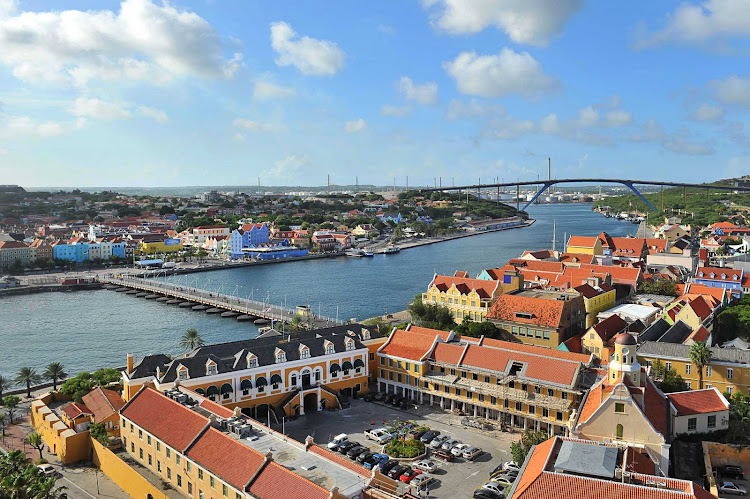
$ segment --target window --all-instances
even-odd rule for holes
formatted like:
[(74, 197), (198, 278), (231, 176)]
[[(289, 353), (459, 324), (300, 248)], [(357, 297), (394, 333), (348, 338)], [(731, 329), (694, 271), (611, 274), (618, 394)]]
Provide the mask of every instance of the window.
[(131, 452), (134, 453), (135, 451), (135, 447), (133, 442), (131, 442)]
[(727, 393), (731, 396), (733, 393), (733, 387), (729, 386), (728, 388), (727, 386)]
[(188, 460), (186, 463), (186, 468), (187, 472), (191, 472), (192, 471), (191, 468), (191, 464)]
[(706, 377), (710, 377), (712, 374), (712, 367), (710, 366), (706, 366)]
[(490, 398), (490, 402), (493, 406), (494, 405), (498, 402), (497, 401), (496, 397), (492, 396)]
[(188, 493), (189, 495), (192, 494), (192, 483), (190, 482), (188, 482)]
[(483, 402), (484, 400), (484, 395), (482, 394), (478, 394), (478, 400), (479, 402)]
[(547, 391), (547, 395), (550, 397), (554, 397), (554, 390), (552, 389), (548, 389)]
[(160, 447), (160, 442), (158, 441), (156, 441), (156, 450), (159, 451), (160, 451), (161, 445)]
[(417, 364), (414, 364), (413, 369), (414, 372), (417, 373), (419, 372), (419, 368)]
[(705, 390), (706, 389), (712, 388), (712, 384), (709, 383), (705, 383), (704, 386)]
[(170, 448), (166, 448), (166, 457), (169, 458), (171, 457), (171, 450)]
[(134, 428), (132, 422), (130, 425), (130, 433), (133, 434), (134, 432)]
[(515, 388), (515, 383), (514, 381), (510, 381), (508, 384), (509, 388)]
[(444, 386), (444, 391), (445, 393), (449, 393), (450, 391), (449, 387), (448, 386)]
[(533, 415), (534, 413), (535, 415), (535, 407), (530, 405), (528, 407), (528, 413)]
[(144, 456), (143, 450), (142, 448), (139, 448), (139, 457), (142, 461)]
[(207, 375), (213, 375), (217, 374), (217, 366), (214, 364), (209, 364), (207, 367)]
[(149, 434), (147, 437), (147, 443), (150, 447), (152, 445), (151, 438), (151, 437)]
[(549, 340), (550, 338), (550, 332), (548, 331), (544, 331), (543, 334), (543, 336), (545, 340)]
[(355, 345), (354, 341), (347, 341), (346, 344), (346, 350), (349, 351), (353, 350), (355, 349)]
[(524, 384), (521, 385), (521, 390), (523, 391), (527, 391), (528, 387), (528, 385), (524, 383)]
[(394, 365), (393, 359), (389, 358), (388, 361), (388, 363), (389, 367), (393, 367)]
[(685, 365), (685, 371), (687, 375), (691, 375), (692, 365), (688, 363), (688, 364)]
[(175, 454), (175, 458), (177, 466), (178, 464), (179, 466), (181, 462), (181, 458), (179, 454)]
[(545, 417), (549, 417), (549, 410), (546, 408), (542, 408), (542, 416)]
[(286, 361), (286, 357), (285, 352), (281, 351), (282, 352), (278, 352), (276, 356), (276, 363), (282, 363)]
[(727, 378), (728, 380), (732, 380), (733, 378), (733, 368), (728, 368), (727, 371)]
[(484, 382), (486, 383), (490, 383), (490, 378), (489, 376), (485, 376), (484, 378)]
[(380, 357), (380, 365), (385, 365), (385, 359), (384, 357)]
[(542, 331), (537, 329), (536, 331), (535, 329), (535, 338), (540, 339), (542, 338)]
[(537, 394), (541, 394), (541, 388), (539, 386), (535, 386), (534, 389), (534, 393)]
[(151, 466), (152, 466), (152, 456), (150, 453), (148, 456), (148, 465)]
[(556, 414), (556, 420), (561, 421), (562, 421), (563, 417), (563, 413), (559, 411), (557, 411)]
[(215, 480), (213, 476), (211, 476), (210, 479), (210, 486), (213, 488), (215, 488)]
[(522, 411), (522, 403), (520, 402), (516, 402), (515, 407), (516, 411)]
[(139, 429), (138, 434), (139, 439), (142, 440), (142, 436), (143, 436), (142, 430)]
[(199, 468), (198, 471), (198, 478), (201, 480), (203, 480), (203, 470)]
[(402, 375), (403, 374), (399, 373), (397, 375), (397, 380), (398, 382), (402, 382)]
[[(519, 327), (519, 335), (522, 336), (526, 336), (526, 331), (528, 330), (524, 327)], [(531, 332), (529, 335), (531, 336)]]
[(170, 481), (171, 479), (171, 470), (168, 466), (167, 468), (167, 477)]
[(182, 486), (182, 482), (181, 475), (178, 474), (177, 477), (177, 483), (178, 487), (180, 487)]
[(618, 413), (624, 413), (625, 411), (625, 405), (626, 404), (617, 402), (616, 404), (615, 402), (615, 412)]
[(178, 379), (183, 380), (187, 380), (188, 378), (188, 371), (185, 369), (183, 369), (178, 372)]
[(385, 372), (382, 368), (380, 371), (380, 378), (385, 378)]
[(503, 403), (503, 407), (507, 409), (508, 407), (509, 409), (509, 401), (508, 399), (504, 399)]
[(671, 361), (670, 363), (669, 361), (665, 363), (665, 370), (667, 371), (671, 371)]
[(710, 428), (715, 428), (716, 426), (716, 415), (709, 415), (707, 419), (707, 427)]
[(408, 371), (409, 371), (411, 367), (409, 362), (405, 362), (404, 367), (405, 370)]
[(161, 461), (157, 460), (157, 471), (159, 472), (163, 471), (161, 469)]
[(393, 380), (394, 378), (394, 373), (391, 371), (389, 371), (389, 380)]
[(689, 418), (688, 421), (688, 431), (696, 431), (697, 429), (697, 418), (693, 417), (695, 418)]
[(258, 361), (256, 357), (253, 357), (248, 359), (248, 368), (254, 368), (258, 366)]
[[(369, 353), (369, 361), (373, 361), (374, 359), (374, 353), (370, 352), (372, 353)], [(382, 365), (382, 362), (381, 363)]]
[(456, 388), (455, 391), (456, 396), (461, 396), (461, 390), (458, 388)]
[(308, 348), (306, 348), (300, 350), (300, 357), (301, 359), (305, 359), (310, 358), (310, 352)]
[(617, 424), (616, 429), (616, 439), (618, 439), (618, 440), (623, 438), (624, 428), (622, 424)]
[(222, 492), (225, 497), (228, 496), (228, 488), (226, 484), (222, 484)]

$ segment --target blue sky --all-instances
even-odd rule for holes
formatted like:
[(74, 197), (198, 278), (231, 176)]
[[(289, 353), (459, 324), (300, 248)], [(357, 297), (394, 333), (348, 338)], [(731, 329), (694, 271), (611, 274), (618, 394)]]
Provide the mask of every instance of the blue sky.
[(359, 2), (343, 1), (131, 1), (0, 1), (0, 182), (34, 186), (161, 186), (251, 184), (280, 185), (323, 185), (329, 173), (333, 183), (397, 184), (431, 184), (436, 176), (460, 184), (497, 178), (530, 180), (546, 175), (546, 158), (550, 155), (555, 177), (606, 176), (646, 179), (703, 181), (750, 173), (750, 42), (750, 3), (745, 0), (710, 0), (703, 2), (643, 2), (633, 9), (629, 3), (569, 0), (446, 0)]

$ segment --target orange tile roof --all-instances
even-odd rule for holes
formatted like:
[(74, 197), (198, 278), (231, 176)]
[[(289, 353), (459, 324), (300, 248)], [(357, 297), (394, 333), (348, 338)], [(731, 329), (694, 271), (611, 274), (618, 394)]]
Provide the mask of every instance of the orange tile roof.
[(123, 416), (172, 447), (182, 452), (199, 434), (208, 423), (208, 419), (167, 397), (147, 385), (133, 396), (120, 412)]
[(667, 394), (669, 400), (678, 412), (677, 416), (682, 416), (707, 413), (728, 410), (729, 406), (727, 402), (717, 389), (713, 388), (699, 390), (692, 390)]
[[(487, 315), (488, 318), (510, 321), (519, 323), (540, 325), (557, 328), (560, 327), (565, 306), (570, 301), (555, 300), (531, 297), (515, 294), (502, 294), (493, 305)], [(530, 314), (531, 318), (516, 317), (516, 312), (522, 312)]]
[[(718, 280), (733, 281), (740, 282), (740, 278), (743, 273), (742, 269), (719, 268), (713, 267), (699, 267), (696, 271), (695, 278), (699, 279)], [(726, 274), (726, 278), (722, 279), (721, 275)], [(715, 277), (710, 277), (712, 272)], [(701, 277), (701, 271), (703, 274)], [(735, 275), (737, 279), (734, 279)]]
[(209, 427), (195, 442), (188, 450), (186, 454), (189, 458), (218, 476), (237, 489), (243, 490), (250, 480), (263, 465), (265, 458), (261, 453), (243, 444), (213, 427)]
[[(442, 362), (457, 365), (464, 351), (465, 347), (460, 345), (442, 343), (438, 343), (435, 348), (431, 356), (432, 359), (438, 362)], [(499, 370), (503, 366), (498, 366)]]
[(433, 337), (436, 335), (447, 341), (450, 335), (450, 331), (439, 330), (435, 329), (417, 326), (410, 324), (407, 328), (408, 331), (413, 334), (419, 334), (428, 336)]
[[(555, 439), (551, 438), (541, 443), (536, 445), (524, 468), (524, 472), (521, 474), (515, 487), (515, 493), (513, 497), (521, 497), (533, 483), (546, 466), (551, 451), (555, 443)], [(554, 497), (554, 495), (541, 495), (535, 497)]]
[(290, 499), (294, 498), (317, 499), (327, 499), (331, 496), (329, 491), (312, 482), (273, 462), (266, 466), (258, 477), (254, 480), (248, 491), (255, 496), (264, 499)]
[(624, 331), (628, 326), (628, 322), (623, 319), (618, 315), (614, 314), (592, 326), (592, 329), (599, 335), (603, 342), (607, 342), (617, 333)]
[(596, 257), (593, 255), (582, 254), (570, 253), (561, 253), (558, 260), (561, 262), (580, 263), (586, 263), (591, 264), (596, 261)]
[(425, 357), (431, 348), (435, 339), (435, 335), (423, 334), (416, 332), (396, 329), (390, 336), (384, 345), (380, 348), (379, 352), (383, 354), (406, 359), (418, 361)]
[(568, 247), (573, 246), (575, 247), (592, 248), (595, 246), (598, 239), (596, 236), (591, 237), (577, 236), (570, 236), (568, 243)]
[(436, 286), (440, 291), (444, 292), (448, 290), (453, 286), (462, 294), (469, 294), (472, 290), (476, 291), (480, 298), (492, 298), (500, 285), (497, 281), (476, 279), (465, 277), (435, 275), (429, 287)]
[(666, 252), (668, 240), (659, 238), (647, 238), (646, 243), (649, 248), (654, 250), (657, 252)]
[(203, 408), (221, 417), (225, 418), (229, 418), (234, 416), (234, 411), (228, 408), (209, 399), (203, 399), (199, 405)]
[(99, 387), (97, 387), (82, 398), (83, 401), (93, 414), (96, 422), (101, 422), (114, 414), (118, 413), (125, 403), (117, 392)]
[(66, 406), (62, 409), (63, 411), (69, 419), (73, 420), (82, 415), (89, 415), (93, 413), (91, 411), (85, 404), (73, 402)]
[[(719, 301), (719, 303), (724, 301), (727, 290), (724, 288), (717, 288), (695, 283), (691, 283), (687, 284), (682, 284), (678, 285), (678, 290), (681, 286), (684, 294), (685, 287), (687, 287), (687, 292), (691, 294), (710, 295)], [(750, 273), (744, 277), (746, 278), (750, 277)]]
[(580, 268), (590, 269), (594, 273), (610, 274), (613, 282), (617, 283), (630, 284), (635, 285), (641, 273), (641, 269), (636, 267), (625, 267), (613, 266), (595, 265), (583, 264)]
[(706, 342), (711, 333), (703, 326), (701, 325), (692, 332), (685, 341), (691, 340), (695, 342)]
[(590, 389), (587, 395), (583, 406), (580, 410), (579, 422), (586, 422), (602, 403), (602, 396), (604, 392), (604, 388), (603, 383), (599, 383)]
[(486, 346), (491, 346), (526, 353), (551, 357), (564, 360), (568, 360), (582, 363), (588, 365), (592, 360), (591, 354), (583, 354), (571, 352), (566, 352), (527, 344), (511, 342), (489, 338), (484, 338), (482, 344)]
[(526, 269), (547, 272), (561, 273), (565, 266), (560, 262), (535, 260), (515, 259), (511, 259), (508, 263), (514, 266), (520, 266), (522, 270)]

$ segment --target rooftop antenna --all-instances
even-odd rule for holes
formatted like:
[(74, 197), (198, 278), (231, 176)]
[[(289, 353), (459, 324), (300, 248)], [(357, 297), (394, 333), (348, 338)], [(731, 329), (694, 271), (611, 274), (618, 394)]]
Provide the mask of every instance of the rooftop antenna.
[(409, 183), (408, 174), (406, 177), (406, 189), (408, 192), (409, 188)]
[(551, 180), (551, 159), (552, 158), (548, 157), (548, 180)]
[(327, 177), (327, 190), (329, 194), (330, 192), (330, 174), (328, 174)]
[(552, 248), (553, 252), (557, 251), (556, 250), (556, 219), (553, 219), (553, 229)]

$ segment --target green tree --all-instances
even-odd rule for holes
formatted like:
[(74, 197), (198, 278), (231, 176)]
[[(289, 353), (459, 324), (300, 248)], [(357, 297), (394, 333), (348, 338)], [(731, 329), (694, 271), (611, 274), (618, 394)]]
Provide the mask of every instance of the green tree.
[(43, 458), (42, 450), (43, 450), (45, 444), (43, 439), (41, 435), (37, 432), (33, 432), (28, 435), (28, 441), (30, 445), (38, 451), (39, 455), (40, 462)]
[(543, 442), (550, 438), (546, 432), (527, 429), (523, 434), (522, 439), (512, 443), (511, 446), (511, 452), (514, 462), (520, 466), (525, 461), (527, 454), (533, 446)]
[(703, 368), (710, 362), (712, 353), (710, 348), (704, 342), (695, 342), (690, 349), (689, 356), (692, 364), (695, 365), (699, 376), (699, 389), (703, 389)]
[(7, 499), (67, 499), (65, 488), (56, 486), (57, 477), (46, 477), (25, 455), (22, 451), (17, 450), (4, 455), (0, 454), (0, 498)]
[(15, 382), (20, 385), (26, 385), (27, 397), (30, 398), (31, 396), (31, 386), (36, 383), (39, 383), (42, 379), (35, 369), (28, 367), (22, 367), (18, 372)]
[(192, 328), (187, 330), (180, 340), (180, 347), (186, 350), (190, 351), (196, 348), (200, 347), (204, 345), (204, 341), (196, 329)]
[(64, 369), (64, 365), (59, 362), (53, 362), (48, 365), (43, 374), (44, 378), (53, 381), (53, 391), (56, 391), (57, 382), (66, 378), (67, 374)]
[(0, 428), (3, 439), (5, 436), (5, 416), (4, 414), (0, 414)]
[(103, 445), (108, 446), (109, 444), (109, 436), (107, 432), (106, 427), (103, 423), (92, 423), (89, 427), (89, 431), (92, 438), (96, 439), (98, 441)]
[(291, 322), (289, 326), (289, 330), (292, 331), (299, 331), (304, 330), (304, 324), (301, 317), (299, 315), (295, 315)]
[(688, 390), (687, 384), (682, 377), (676, 371), (670, 370), (664, 372), (663, 378), (659, 384), (659, 388), (665, 393), (679, 392)]
[(71, 396), (77, 402), (82, 402), (82, 397), (91, 391), (94, 387), (99, 386), (105, 387), (120, 380), (122, 376), (120, 372), (111, 368), (99, 369), (93, 373), (87, 372), (82, 372), (73, 377), (68, 379), (61, 385), (60, 394)]
[(13, 386), (13, 382), (11, 380), (0, 375), (0, 404), (2, 404), (3, 394), (3, 392), (9, 389)]
[(9, 420), (9, 424), (13, 424), (13, 419), (16, 409), (22, 400), (18, 396), (12, 395), (8, 395), (3, 399), (5, 407), (6, 407), (7, 413)]

